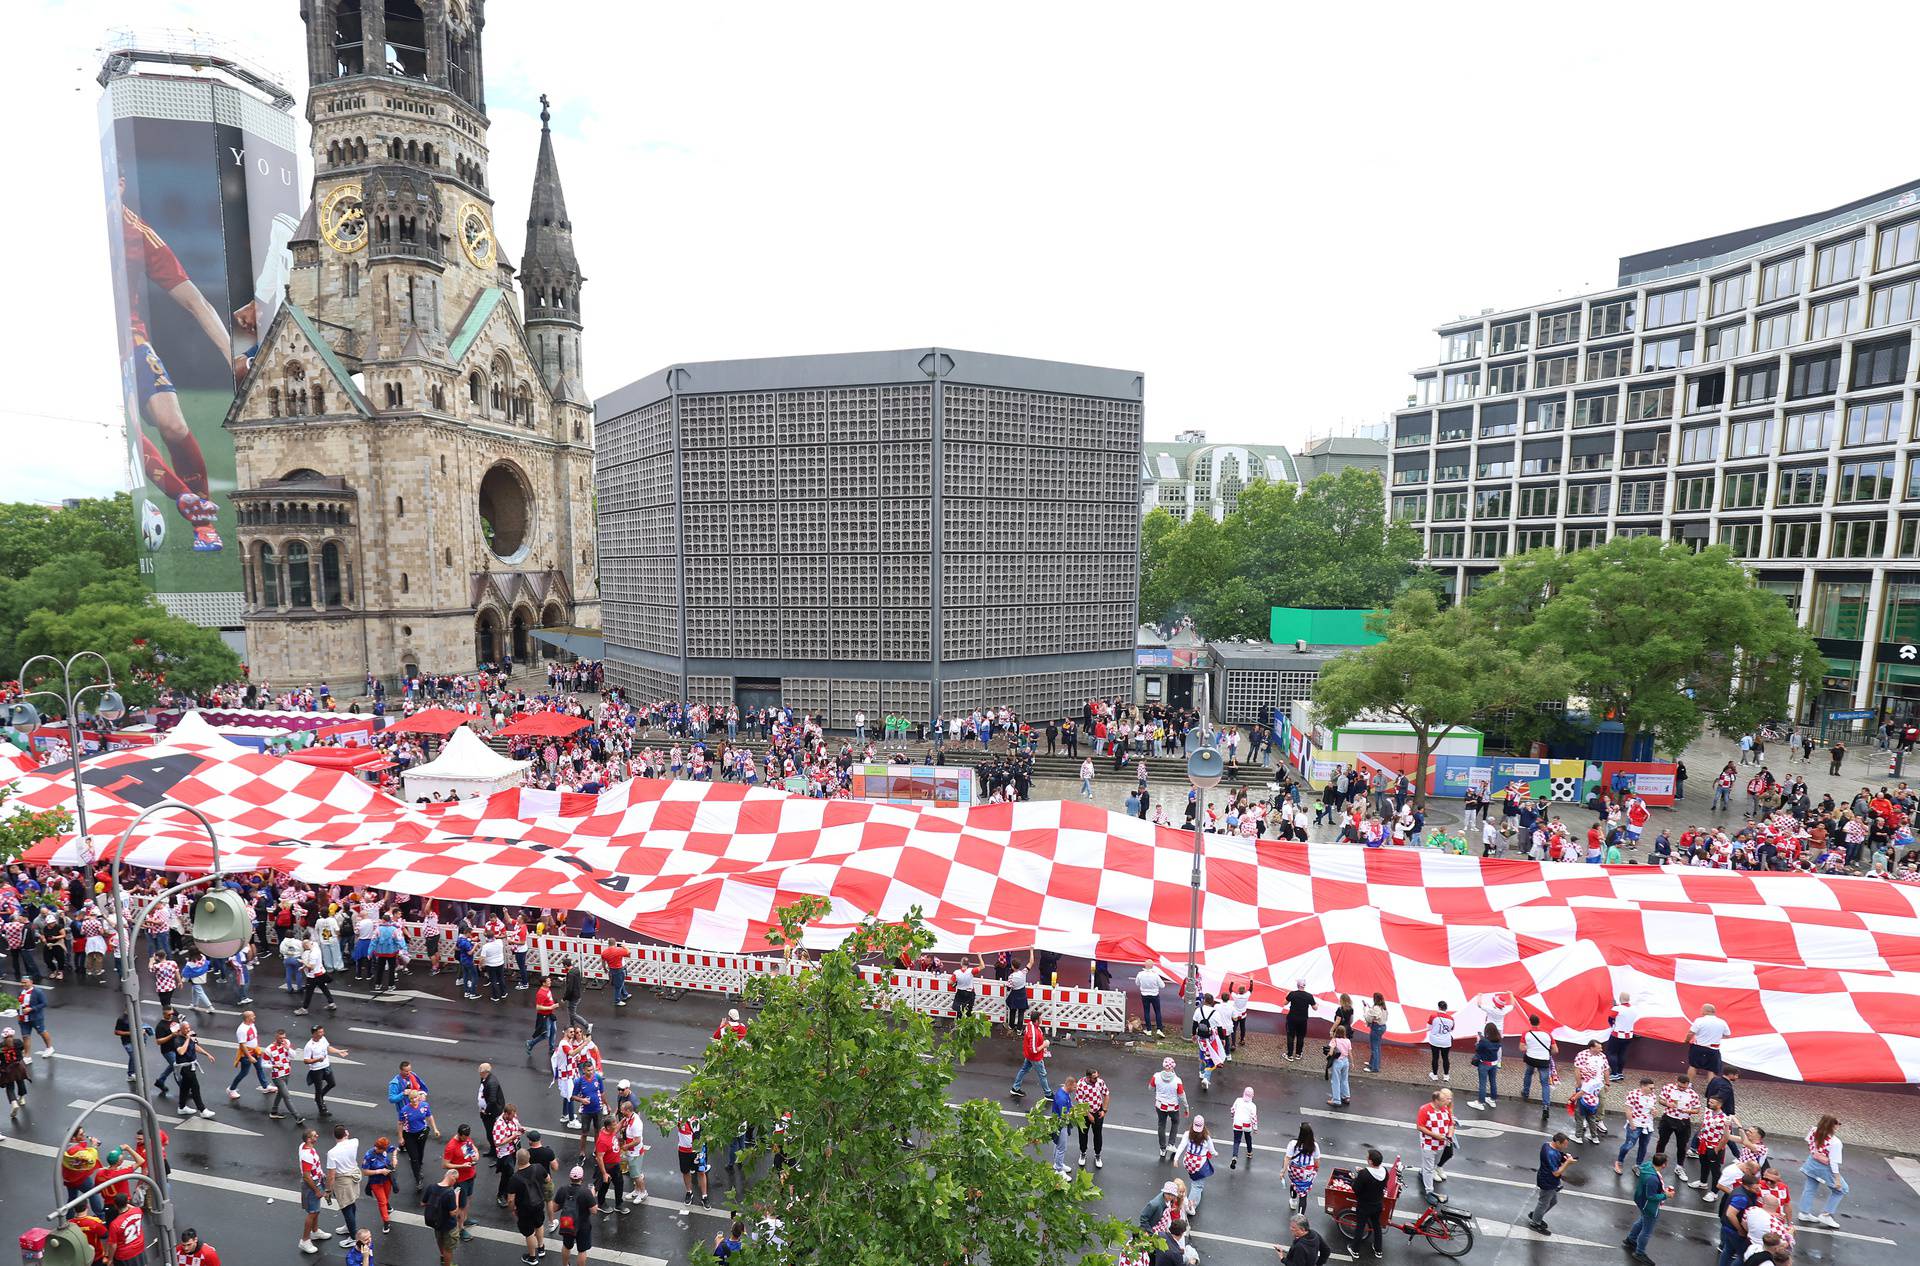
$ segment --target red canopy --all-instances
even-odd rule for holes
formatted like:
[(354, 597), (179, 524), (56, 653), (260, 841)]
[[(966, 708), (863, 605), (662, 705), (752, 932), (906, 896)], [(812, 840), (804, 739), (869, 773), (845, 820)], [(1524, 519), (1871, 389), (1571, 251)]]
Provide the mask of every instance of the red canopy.
[(431, 708), (414, 714), (389, 727), (388, 733), (414, 733), (444, 737), (476, 718), (466, 713), (440, 708)]
[(377, 749), (361, 746), (347, 747), (315, 747), (287, 753), (287, 758), (313, 767), (361, 772), (369, 772), (391, 767), (393, 762)]
[(492, 733), (497, 736), (565, 737), (589, 726), (591, 722), (585, 718), (550, 712), (517, 714), (505, 725)]

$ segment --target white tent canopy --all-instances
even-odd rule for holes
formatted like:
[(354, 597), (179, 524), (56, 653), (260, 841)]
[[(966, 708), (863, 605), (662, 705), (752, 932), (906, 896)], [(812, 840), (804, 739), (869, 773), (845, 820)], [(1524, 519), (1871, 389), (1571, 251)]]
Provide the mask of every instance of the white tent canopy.
[(517, 785), (531, 762), (512, 760), (491, 749), (470, 728), (462, 726), (451, 734), (439, 756), (431, 762), (408, 770), (404, 776), (405, 797), (410, 801), (437, 794), (462, 798), (483, 797)]

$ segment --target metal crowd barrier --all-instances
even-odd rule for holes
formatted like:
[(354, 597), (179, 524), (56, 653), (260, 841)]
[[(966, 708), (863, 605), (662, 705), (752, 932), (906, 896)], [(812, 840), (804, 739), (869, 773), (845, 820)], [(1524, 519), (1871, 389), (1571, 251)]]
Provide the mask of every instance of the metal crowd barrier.
[[(738, 995), (752, 976), (789, 973), (808, 964), (771, 955), (730, 954), (621, 942), (630, 951), (625, 970), (629, 987), (671, 989)], [(1127, 1005), (1125, 992), (1043, 984), (1029, 986), (1030, 1005), (1043, 1010), (1047, 1028), (1116, 1035), (1126, 1032)], [(937, 1018), (952, 1018), (954, 989), (950, 975), (868, 965), (860, 970), (867, 981), (887, 987), (910, 1006)], [(559, 974), (576, 963), (587, 980), (605, 982), (609, 977), (600, 951), (614, 942), (568, 935), (538, 934), (529, 937), (530, 960), (544, 974)], [(997, 1023), (1007, 1021), (1005, 982), (983, 977), (976, 985), (976, 1012)], [(412, 958), (425, 956), (421, 925), (407, 922), (402, 926)], [(453, 930), (442, 930), (441, 961), (452, 962)]]

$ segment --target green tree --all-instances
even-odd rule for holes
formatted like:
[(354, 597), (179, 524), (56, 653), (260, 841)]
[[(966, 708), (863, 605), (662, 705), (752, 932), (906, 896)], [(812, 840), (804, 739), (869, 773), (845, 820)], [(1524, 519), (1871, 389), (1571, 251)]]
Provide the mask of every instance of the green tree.
[(26, 811), (8, 811), (4, 804), (13, 792), (10, 787), (0, 787), (0, 862), (9, 862), (41, 840), (70, 831), (73, 825), (73, 818), (64, 810)]
[(1676, 756), (1709, 725), (1730, 736), (1785, 714), (1791, 686), (1817, 681), (1822, 663), (1817, 643), (1778, 597), (1759, 588), (1750, 573), (1721, 546), (1698, 551), (1651, 537), (1616, 538), (1598, 547), (1563, 555), (1542, 550), (1514, 558), (1476, 591), (1468, 604), (1510, 636), (1516, 649), (1552, 655), (1564, 666), (1572, 695), (1585, 697), (1594, 715), (1622, 722), (1629, 751), (1641, 733), (1652, 733), (1657, 749)]
[(1219, 524), (1204, 514), (1184, 524), (1157, 510), (1142, 521), (1142, 617), (1162, 621), (1192, 614), (1205, 636), (1266, 638), (1271, 606), (1374, 609), (1390, 602), (1411, 577), (1421, 548), (1417, 532), (1387, 520), (1383, 485), (1377, 473), (1353, 468), (1315, 478), (1303, 490), (1292, 484), (1255, 481), (1241, 492), (1234, 510)]
[[(736, 1260), (745, 1266), (806, 1261), (848, 1266), (978, 1262), (1017, 1266), (1114, 1260), (1104, 1249), (1128, 1243), (1132, 1227), (1093, 1210), (1097, 1192), (1085, 1170), (1063, 1180), (1034, 1151), (1052, 1140), (1043, 1107), (1013, 1123), (989, 1100), (947, 1106), (952, 1079), (988, 1026), (975, 1016), (947, 1031), (860, 977), (862, 960), (893, 962), (933, 943), (916, 914), (904, 923), (863, 922), (840, 947), (822, 954), (810, 970), (749, 980), (748, 999), (759, 1007), (746, 1040), (716, 1042), (683, 1088), (651, 1097), (645, 1112), (663, 1126), (692, 1115), (703, 1119), (710, 1157), (721, 1151), (740, 1122), (756, 1123), (756, 1142), (740, 1163), (750, 1175), (745, 1207), (780, 1218), (787, 1249), (752, 1243)], [(779, 911), (775, 944), (795, 946), (806, 923), (826, 913), (825, 899), (808, 897)], [(768, 1161), (775, 1144), (788, 1164), (776, 1169)], [(783, 1133), (770, 1129), (788, 1113)]]
[[(161, 684), (197, 692), (240, 677), (240, 660), (215, 631), (178, 619), (149, 597), (140, 606), (117, 602), (84, 602), (67, 610), (41, 609), (30, 612), (13, 645), (20, 664), (34, 655), (47, 654), (63, 660), (81, 650), (97, 650), (110, 664), (120, 693), (130, 706), (152, 703)], [(77, 666), (76, 682), (96, 680), (97, 661), (88, 660)], [(60, 710), (43, 706), (42, 711), (52, 715)]]
[(132, 569), (136, 564), (136, 536), (130, 494), (121, 493), (107, 499), (83, 499), (68, 507), (49, 507), (32, 503), (0, 503), (0, 578), (21, 578), (42, 564), (59, 557), (80, 555), (95, 558), (108, 567)]
[(1488, 713), (1566, 695), (1565, 681), (1545, 655), (1522, 656), (1476, 611), (1462, 606), (1440, 607), (1429, 589), (1410, 588), (1388, 612), (1374, 616), (1369, 625), (1386, 639), (1374, 645), (1344, 652), (1324, 668), (1313, 689), (1314, 713), (1321, 724), (1337, 727), (1367, 716), (1401, 721), (1410, 728), (1416, 745), (1413, 781), (1417, 805), (1424, 806), (1431, 757), (1445, 736)]

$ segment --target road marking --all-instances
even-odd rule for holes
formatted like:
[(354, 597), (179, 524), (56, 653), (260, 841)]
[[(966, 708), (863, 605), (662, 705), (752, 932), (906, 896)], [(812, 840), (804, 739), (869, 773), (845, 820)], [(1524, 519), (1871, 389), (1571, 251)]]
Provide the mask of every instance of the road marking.
[(64, 1051), (57, 1051), (44, 1056), (48, 1058), (120, 1070), (123, 1074), (125, 1070), (125, 1061), (104, 1060), (72, 1054)]
[[(1487, 1119), (1456, 1117), (1456, 1134), (1461, 1137), (1478, 1138), (1493, 1138), (1506, 1133), (1527, 1135), (1544, 1139), (1552, 1137), (1549, 1132)], [(1414, 1129), (1412, 1122), (1382, 1118), (1314, 1107), (1304, 1107), (1298, 1110), (1304, 1115), (1333, 1120), (1358, 1122), (1391, 1128)]]
[(1897, 1156), (1891, 1156), (1886, 1159), (1896, 1175), (1917, 1193), (1920, 1193), (1920, 1162), (1910, 1158)]
[(690, 1076), (693, 1070), (690, 1066), (673, 1067), (661, 1066), (608, 1059), (603, 1059), (603, 1063), (607, 1066), (665, 1073), (683, 1076)]
[[(170, 1182), (254, 1196), (270, 1202), (286, 1202), (297, 1206), (301, 1195), (295, 1190), (274, 1188), (231, 1178), (203, 1174), (175, 1166), (169, 1176)], [(596, 1246), (593, 1251), (596, 1261), (605, 1260), (621, 1266), (672, 1266), (665, 1258)], [(474, 1225), (469, 1228), (475, 1238), (524, 1248), (524, 1237), (489, 1226)], [(52, 1146), (13, 1138), (0, 1139), (0, 1147), (32, 1155), (48, 1158), (58, 1155), (58, 1149)], [(395, 1207), (392, 1212), (392, 1221), (398, 1224), (425, 1228), (421, 1215)], [(702, 1210), (717, 1216), (732, 1216), (720, 1210)]]
[[(183, 1119), (173, 1125), (162, 1121), (162, 1128), (176, 1131), (263, 1137), (258, 1132), (231, 1125), (216, 1119), (210, 1120), (195, 1116), (190, 1119)], [(143, 1119), (144, 1115), (139, 1110), (120, 1105), (104, 1105), (95, 1110), (99, 1112), (117, 1116)], [(67, 1106), (77, 1109), (90, 1107), (91, 1100), (73, 1100)], [(156, 1105), (156, 1115), (164, 1111)]]
[[(457, 1039), (414, 1033), (402, 1034), (407, 1041), (424, 1041), (432, 1043), (455, 1045), (460, 1044)], [(382, 1029), (355, 1026), (351, 1026), (345, 1031), (379, 1036), (387, 1036), (391, 1031)]]

